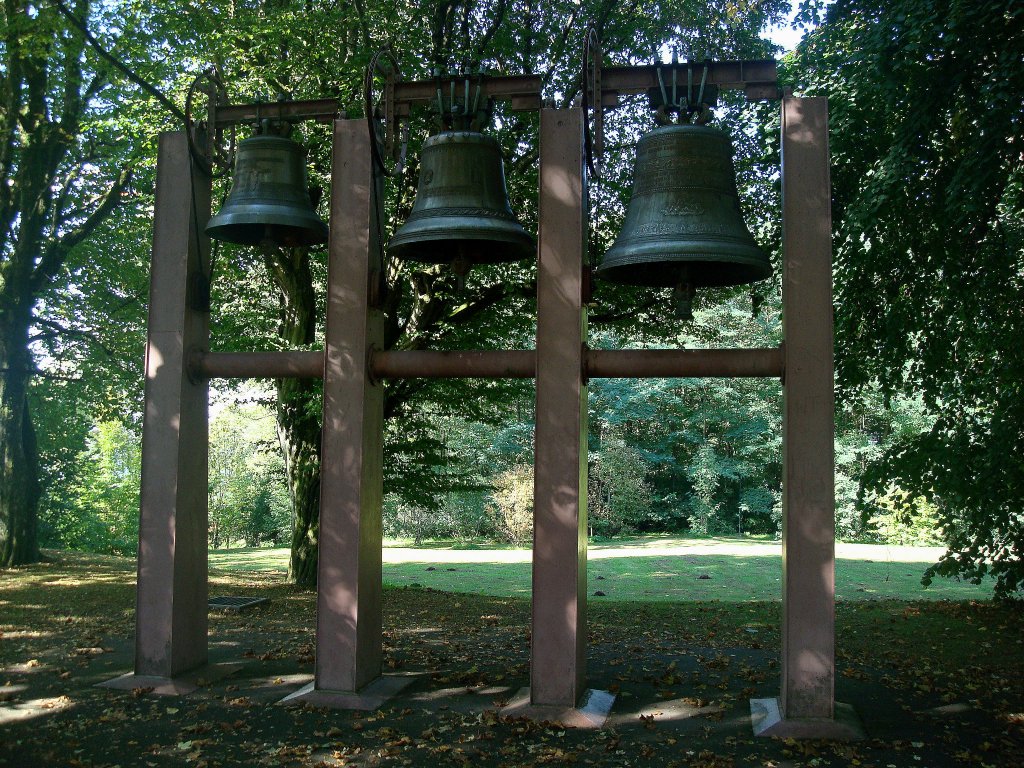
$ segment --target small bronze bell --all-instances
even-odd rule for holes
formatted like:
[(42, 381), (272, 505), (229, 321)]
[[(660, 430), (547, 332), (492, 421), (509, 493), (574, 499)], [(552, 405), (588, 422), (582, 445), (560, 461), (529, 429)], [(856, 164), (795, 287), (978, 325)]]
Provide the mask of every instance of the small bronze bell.
[(632, 195), (621, 232), (597, 268), (596, 275), (611, 281), (638, 286), (673, 287), (680, 314), (686, 317), (696, 288), (745, 284), (771, 276), (772, 268), (766, 254), (758, 247), (742, 219), (732, 161), (732, 142), (724, 132), (707, 126), (682, 124), (662, 126), (643, 136), (638, 143)]
[(220, 212), (211, 218), (205, 232), (213, 239), (245, 245), (265, 245), (289, 247), (314, 245), (326, 242), (329, 229), (314, 210), (307, 184), (305, 151), (298, 143), (279, 135), (258, 135), (242, 140), (238, 146), (231, 190)]
[(509, 205), (499, 144), (495, 139), (475, 131), (443, 131), (424, 141), (416, 198), (409, 218), (388, 243), (388, 251), (399, 258), (420, 263), (452, 264), (455, 273), (463, 275), (472, 264), (516, 261), (535, 256), (535, 241), (518, 222)]

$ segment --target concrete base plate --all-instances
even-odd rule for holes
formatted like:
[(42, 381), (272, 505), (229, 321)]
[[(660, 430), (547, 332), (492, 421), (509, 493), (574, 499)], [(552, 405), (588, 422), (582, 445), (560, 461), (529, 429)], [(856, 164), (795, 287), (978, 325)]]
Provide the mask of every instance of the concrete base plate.
[(752, 728), (755, 736), (774, 736), (784, 738), (807, 739), (826, 739), (840, 741), (857, 741), (865, 738), (864, 730), (859, 718), (851, 705), (837, 702), (834, 706), (835, 715), (833, 719), (783, 719), (778, 698), (770, 698), (750, 700)]
[(97, 687), (134, 691), (141, 690), (155, 695), (178, 696), (190, 694), (198, 688), (220, 680), (240, 670), (245, 665), (240, 663), (219, 663), (202, 667), (182, 674), (173, 678), (129, 673), (97, 684)]
[(536, 705), (531, 703), (529, 686), (520, 689), (513, 698), (499, 713), (504, 717), (526, 717), (532, 720), (546, 722), (556, 722), (568, 727), (585, 728), (599, 728), (603, 726), (615, 701), (615, 694), (601, 690), (587, 689), (581, 697), (579, 705), (574, 708), (555, 705)]
[(379, 677), (356, 692), (336, 691), (317, 689), (314, 681), (282, 699), (277, 703), (286, 705), (302, 704), (339, 709), (347, 709), (368, 711), (377, 709), (388, 700), (396, 695), (416, 679), (417, 675), (387, 674)]

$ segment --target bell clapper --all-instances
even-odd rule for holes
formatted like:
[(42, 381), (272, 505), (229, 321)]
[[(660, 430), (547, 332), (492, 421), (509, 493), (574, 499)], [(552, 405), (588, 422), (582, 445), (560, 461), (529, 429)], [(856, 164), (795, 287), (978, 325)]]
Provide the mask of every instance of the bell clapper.
[(272, 226), (267, 225), (265, 228), (264, 237), (259, 241), (258, 246), (262, 254), (268, 258), (273, 256), (277, 251), (281, 244), (275, 239)]
[(693, 303), (696, 293), (696, 288), (685, 273), (673, 288), (672, 295), (675, 316), (679, 319), (686, 322), (694, 320), (693, 309)]
[(461, 294), (466, 289), (466, 279), (472, 264), (471, 260), (465, 254), (461, 253), (451, 261), (450, 266), (452, 273), (456, 279), (456, 291)]

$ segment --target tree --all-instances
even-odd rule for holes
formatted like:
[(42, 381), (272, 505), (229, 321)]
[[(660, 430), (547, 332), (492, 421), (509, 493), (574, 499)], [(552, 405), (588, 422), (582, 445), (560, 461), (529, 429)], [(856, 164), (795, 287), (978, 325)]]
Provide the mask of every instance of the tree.
[(275, 543), (285, 537), (289, 519), (284, 467), (275, 432), (273, 411), (257, 404), (235, 402), (220, 407), (210, 424), (210, 545), (216, 549), (244, 541), (246, 546), (256, 546), (265, 542)]
[(139, 477), (141, 469), (141, 448), (138, 424), (127, 427), (119, 421), (105, 421), (96, 425), (90, 430), (85, 449), (78, 456), (79, 471), (71, 484), (66, 506), (59, 508), (59, 513), (46, 520), (59, 545), (73, 549), (84, 549), (131, 556), (137, 553), (139, 517)]
[(1019, 340), (1024, 317), (1024, 169), (1021, 159), (1024, 104), (1024, 7), (1012, 0), (976, 3), (953, 0), (838, 0), (823, 12), (823, 2), (804, 3), (804, 18), (824, 21), (804, 42), (792, 64), (798, 86), (830, 97), (835, 229), (837, 371), (840, 399), (861, 397), (876, 385), (884, 395), (920, 396), (934, 424), (927, 431), (901, 439), (871, 466), (864, 478), (864, 489), (884, 497), (893, 485), (902, 491), (890, 499), (910, 515), (920, 500), (935, 505), (950, 551), (924, 575), (962, 576), (976, 581), (994, 575), (996, 596), (1008, 597), (1024, 588), (1024, 349)]
[[(653, 497), (649, 513), (633, 524), (642, 530), (713, 532), (736, 531), (775, 533), (777, 524), (772, 511), (781, 480), (781, 391), (777, 381), (765, 379), (692, 379), (598, 380), (590, 384), (591, 451), (600, 453), (603, 431), (612, 431), (643, 456)], [(699, 297), (694, 322), (684, 325), (667, 320), (660, 327), (668, 330), (668, 342), (686, 348), (709, 347), (770, 347), (778, 344), (781, 331), (779, 298), (776, 286), (756, 286), (770, 296), (754, 315), (748, 290), (711, 292)], [(615, 348), (630, 346), (630, 336), (607, 332), (592, 335), (593, 344)], [(657, 335), (658, 330), (646, 332), (651, 343), (665, 344)]]
[(502, 537), (515, 544), (523, 544), (529, 542), (533, 534), (534, 514), (533, 500), (534, 484), (534, 468), (532, 464), (522, 464), (504, 471), (495, 478), (491, 502), (486, 508), (495, 528)]
[(587, 511), (589, 526), (595, 533), (613, 535), (624, 531), (632, 532), (643, 526), (651, 515), (652, 495), (650, 487), (645, 478), (648, 468), (639, 451), (628, 444), (621, 436), (611, 433), (602, 436), (600, 450), (596, 452), (589, 465), (587, 492)]
[[(33, 562), (39, 557), (37, 512), (40, 493), (37, 439), (28, 403), (29, 385), (35, 366), (30, 345), (32, 329), (39, 319), (38, 299), (65, 277), (64, 269), (76, 247), (92, 236), (118, 205), (133, 173), (131, 163), (120, 163), (112, 177), (98, 171), (116, 151), (110, 125), (95, 105), (110, 94), (106, 67), (97, 66), (82, 35), (70, 26), (59, 7), (14, 0), (5, 3), (0, 21), (0, 283), (0, 566)], [(77, 0), (68, 13), (81, 20), (89, 16), (88, 0)], [(107, 102), (107, 111), (117, 108)]]

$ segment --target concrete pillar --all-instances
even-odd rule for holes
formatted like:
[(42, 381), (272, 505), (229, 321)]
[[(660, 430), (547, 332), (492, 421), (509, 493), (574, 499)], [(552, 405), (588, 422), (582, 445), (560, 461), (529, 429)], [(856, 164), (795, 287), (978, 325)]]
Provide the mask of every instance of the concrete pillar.
[(531, 700), (532, 705), (574, 707), (584, 691), (586, 655), (587, 465), (587, 388), (583, 378), (583, 347), (586, 337), (586, 312), (582, 298), (586, 224), (583, 152), (583, 111), (578, 109), (542, 109), (540, 120), (540, 210), (537, 326), (536, 403)]
[(379, 228), (376, 224), (379, 197), (365, 119), (335, 121), (334, 135), (325, 352), (319, 539), (315, 691), (356, 692), (380, 676), (382, 655), (381, 615), (383, 387), (368, 377), (368, 358), (371, 348), (382, 346), (382, 312), (369, 304), (370, 282), (379, 276)]
[(191, 380), (186, 369), (191, 350), (206, 350), (208, 343), (208, 275), (209, 241), (203, 232), (210, 215), (210, 178), (192, 166), (184, 132), (164, 132), (159, 137), (148, 331), (145, 364), (145, 398), (142, 446), (140, 528), (139, 536), (135, 675), (169, 678), (204, 665), (207, 661), (208, 387), (206, 380)]
[(785, 363), (783, 437), (783, 603), (781, 715), (785, 720), (832, 718), (834, 714), (834, 437), (833, 346), (830, 191), (827, 99), (786, 97), (782, 103), (783, 294), (783, 324)]

